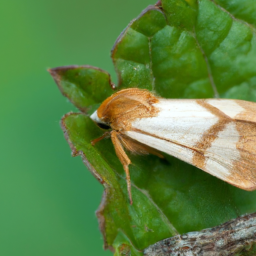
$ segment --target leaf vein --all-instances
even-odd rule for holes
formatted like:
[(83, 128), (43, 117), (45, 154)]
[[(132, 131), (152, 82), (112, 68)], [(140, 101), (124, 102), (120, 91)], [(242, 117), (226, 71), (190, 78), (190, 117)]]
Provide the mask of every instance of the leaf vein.
[(206, 64), (208, 73), (208, 78), (210, 82), (214, 93), (214, 97), (217, 98), (219, 98), (219, 94), (215, 83), (214, 80), (212, 73), (211, 67), (207, 56), (206, 55), (197, 38), (196, 33), (195, 31), (194, 33), (194, 37), (199, 48), (202, 54)]
[(256, 29), (253, 24), (247, 22), (247, 21), (240, 19), (236, 17), (228, 11), (223, 7), (218, 4), (213, 0), (211, 0), (216, 6), (217, 7), (221, 10), (229, 15), (233, 20), (244, 24), (249, 27), (252, 31), (252, 32), (256, 34)]

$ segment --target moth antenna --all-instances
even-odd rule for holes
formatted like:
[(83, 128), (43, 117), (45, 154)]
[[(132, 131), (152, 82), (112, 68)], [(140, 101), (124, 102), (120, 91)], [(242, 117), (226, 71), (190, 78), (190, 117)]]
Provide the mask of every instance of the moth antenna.
[(95, 139), (91, 141), (91, 145), (93, 146), (98, 142), (105, 138), (106, 137), (110, 136), (110, 132), (105, 132), (103, 135), (98, 138)]

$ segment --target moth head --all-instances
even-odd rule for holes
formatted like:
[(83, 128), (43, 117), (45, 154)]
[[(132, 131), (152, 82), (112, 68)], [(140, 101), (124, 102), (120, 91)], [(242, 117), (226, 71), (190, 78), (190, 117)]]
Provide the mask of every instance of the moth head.
[(89, 117), (96, 123), (97, 126), (104, 130), (109, 130), (111, 128), (109, 124), (105, 122), (98, 117), (97, 110)]

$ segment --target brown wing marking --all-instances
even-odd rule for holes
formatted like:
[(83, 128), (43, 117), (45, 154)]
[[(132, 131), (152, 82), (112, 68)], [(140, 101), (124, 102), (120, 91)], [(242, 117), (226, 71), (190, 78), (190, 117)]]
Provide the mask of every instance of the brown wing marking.
[[(204, 134), (199, 142), (194, 147), (199, 149), (198, 151), (194, 151), (193, 164), (199, 168), (205, 171), (205, 166), (207, 158), (204, 154), (211, 146), (213, 141), (218, 137), (219, 132), (223, 131), (229, 122), (235, 122), (237, 131), (240, 135), (236, 148), (238, 151), (240, 156), (237, 160), (236, 154), (230, 155), (230, 159), (232, 159), (232, 164), (230, 164), (221, 156), (216, 156), (219, 158), (213, 159), (231, 172), (231, 175), (226, 177), (225, 181), (242, 189), (251, 191), (256, 189), (256, 118), (256, 104), (249, 102), (236, 100), (236, 102), (246, 110), (239, 114), (233, 119), (232, 119), (227, 116), (220, 110), (212, 106), (203, 100), (198, 100), (197, 102), (218, 117), (219, 121), (208, 130)], [(225, 150), (225, 145), (223, 145), (223, 150)]]
[(194, 155), (193, 157), (192, 164), (201, 169), (204, 169), (205, 165), (205, 161), (206, 159), (203, 153), (200, 152), (204, 152), (209, 148), (210, 148), (212, 143), (217, 137), (219, 132), (225, 129), (225, 126), (230, 122), (232, 122), (232, 119), (231, 119), (218, 109), (214, 107), (209, 104), (204, 100), (197, 100), (197, 103), (206, 109), (219, 118), (219, 121), (208, 130), (204, 133), (200, 140), (194, 145), (194, 148), (200, 149), (200, 151), (194, 151)]
[(256, 104), (254, 102), (250, 102), (241, 100), (235, 100), (236, 103), (242, 107), (245, 110), (235, 116), (235, 119), (238, 120), (250, 122), (256, 122)]
[(234, 160), (233, 163), (232, 174), (228, 178), (231, 183), (235, 182), (240, 181), (241, 186), (237, 186), (243, 189), (251, 191), (256, 189), (256, 123), (252, 123), (236, 121), (236, 126), (237, 130), (241, 136), (237, 144), (237, 148), (240, 154), (240, 160)]

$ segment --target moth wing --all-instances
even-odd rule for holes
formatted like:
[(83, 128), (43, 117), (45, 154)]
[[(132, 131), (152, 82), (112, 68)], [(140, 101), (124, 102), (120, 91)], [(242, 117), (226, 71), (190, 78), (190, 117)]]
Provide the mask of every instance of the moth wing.
[(150, 118), (143, 118), (134, 120), (130, 131), (126, 131), (126, 135), (135, 140), (141, 143), (176, 157), (197, 167), (233, 185), (246, 190), (252, 190), (256, 189), (256, 122), (251, 117), (256, 115), (256, 104), (249, 102), (250, 108), (245, 104), (248, 102), (229, 100), (213, 100), (204, 101), (188, 100), (161, 100), (155, 105), (159, 110), (158, 116)]

